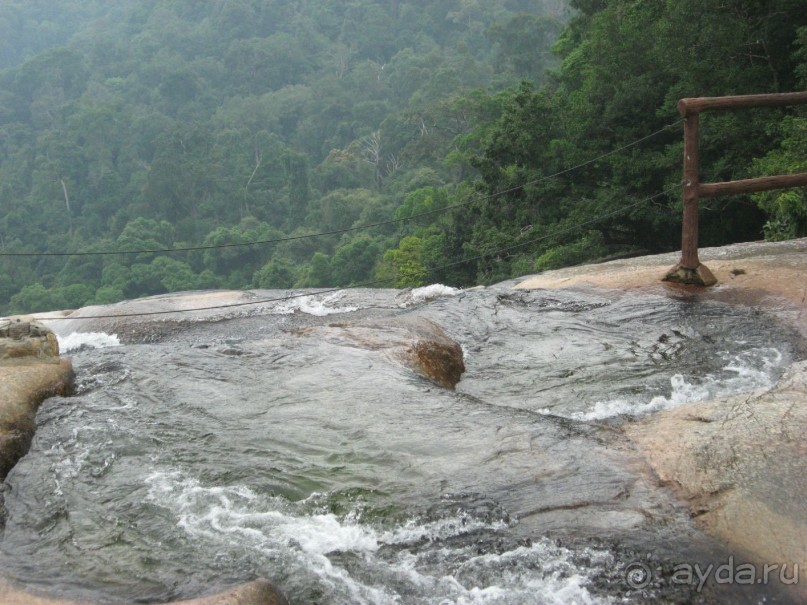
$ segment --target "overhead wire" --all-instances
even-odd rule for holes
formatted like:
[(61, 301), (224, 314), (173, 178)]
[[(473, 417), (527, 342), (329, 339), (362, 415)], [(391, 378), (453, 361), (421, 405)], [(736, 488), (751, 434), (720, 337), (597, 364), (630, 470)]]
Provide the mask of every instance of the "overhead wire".
[[(184, 309), (149, 311), (115, 314), (95, 315), (87, 315), (76, 317), (65, 316), (57, 317), (39, 316), (37, 320), (44, 321), (83, 320), (96, 319), (114, 319), (189, 313), (237, 308), (254, 305), (282, 302), (302, 298), (325, 295), (352, 289), (376, 286), (394, 281), (398, 278), (387, 278), (374, 280), (345, 287), (338, 287), (322, 289), (312, 292), (299, 293), (277, 297)], [(634, 203), (603, 214), (593, 218), (533, 239), (492, 251), (433, 267), (427, 268), (429, 274), (435, 273), (443, 269), (471, 262), (489, 257), (494, 257), (506, 252), (560, 236), (625, 212), (669, 193), (681, 187), (680, 183), (663, 191), (642, 199)]]
[(560, 236), (617, 215), (637, 207), (645, 203), (650, 202), (681, 187), (683, 184), (677, 184), (665, 190), (631, 204), (603, 214), (589, 220), (578, 223), (531, 240), (516, 244), (487, 253), (482, 254), (439, 266), (436, 270), (441, 270), (450, 267), (470, 262), (491, 256), (497, 256), (502, 253), (506, 252)]
[(0, 257), (65, 257), (164, 254), (168, 253), (211, 250), (274, 244), (337, 235), (410, 221), (497, 198), (564, 175), (573, 172), (647, 141), (680, 124), (684, 120), (677, 120), (650, 134), (591, 159), (546, 176), (540, 177), (511, 188), (481, 197), (404, 217), (322, 232), (251, 241), (169, 248), (161, 248), (134, 250), (115, 250), (64, 252), (12, 252), (0, 251)]

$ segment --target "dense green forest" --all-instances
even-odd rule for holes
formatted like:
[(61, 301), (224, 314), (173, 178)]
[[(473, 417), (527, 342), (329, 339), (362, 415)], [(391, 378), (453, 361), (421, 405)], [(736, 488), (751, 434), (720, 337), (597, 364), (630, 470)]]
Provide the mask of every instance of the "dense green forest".
[[(366, 284), (401, 287), (436, 282), (458, 285), (484, 283), (611, 255), (674, 250), (680, 241), (682, 135), (675, 106), (680, 97), (791, 91), (807, 88), (807, 13), (803, 0), (277, 0), (9, 0), (0, 9), (0, 312), (32, 312), (190, 289), (324, 287)], [(791, 109), (712, 114), (702, 118), (702, 180), (711, 181), (807, 170), (807, 112)], [(807, 195), (804, 188), (708, 202), (702, 209), (701, 241), (706, 246), (762, 237), (778, 239), (807, 235)], [(61, 257), (64, 252), (133, 252)], [(597, 157), (581, 169), (551, 176)]]

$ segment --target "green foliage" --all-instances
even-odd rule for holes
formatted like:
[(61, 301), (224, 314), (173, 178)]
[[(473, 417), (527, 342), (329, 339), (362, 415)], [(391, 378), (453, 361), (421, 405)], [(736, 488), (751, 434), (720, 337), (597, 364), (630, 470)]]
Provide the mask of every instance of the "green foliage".
[[(781, 240), (807, 236), (807, 188), (779, 190), (755, 194), (754, 199), (769, 216), (764, 228), (766, 239)], [(782, 122), (781, 126), (784, 137), (780, 148), (757, 160), (754, 165), (755, 170), (760, 176), (784, 174), (807, 173), (807, 118), (793, 117)]]
[(332, 283), (331, 278), (331, 270), (329, 257), (321, 252), (316, 252), (312, 257), (310, 262), (302, 277), (298, 281), (295, 286), (304, 288), (308, 287), (319, 288), (328, 286)]
[(337, 248), (331, 260), (330, 268), (332, 285), (341, 286), (348, 286), (365, 283), (372, 281), (375, 267), (384, 251), (384, 240), (380, 237), (371, 237), (366, 234), (361, 234), (345, 242)]
[(92, 303), (99, 305), (111, 304), (119, 301), (125, 298), (123, 290), (112, 286), (101, 286), (96, 292)]
[(295, 277), (294, 265), (289, 261), (281, 257), (282, 258), (274, 258), (254, 273), (252, 285), (255, 287), (271, 289), (272, 288), (291, 288), (296, 280)]
[(386, 287), (417, 287), (426, 285), (430, 280), (434, 280), (438, 274), (434, 270), (445, 258), (445, 235), (435, 233), (421, 236), (406, 236), (401, 239), (397, 247), (386, 251), (376, 269), (376, 278)]
[(116, 249), (122, 251), (157, 250), (169, 248), (173, 246), (175, 236), (173, 226), (165, 220), (159, 222), (152, 219), (139, 217), (127, 223), (123, 230), (116, 240)]
[[(9, 251), (156, 250), (205, 244), (210, 250), (184, 253), (148, 253), (75, 258), (0, 258), (0, 306), (3, 312), (44, 310), (196, 288), (344, 286), (380, 279), (402, 287), (436, 281), (460, 285), (497, 280), (617, 252), (673, 250), (679, 243), (680, 192), (675, 191), (640, 206), (632, 202), (673, 187), (681, 180), (681, 132), (674, 127), (636, 147), (608, 154), (677, 120), (675, 104), (680, 97), (784, 91), (807, 87), (807, 17), (802, 0), (686, 0), (657, 3), (634, 0), (393, 1), (192, 1), (10, 0), (0, 5), (0, 247)], [(711, 181), (805, 170), (804, 113), (773, 111), (708, 114), (702, 120), (702, 178)], [(795, 190), (706, 205), (701, 216), (702, 244), (715, 245), (742, 239), (804, 236), (804, 190)], [(232, 244), (289, 238), (288, 242), (237, 247)], [(568, 175), (565, 168), (601, 157)], [(340, 233), (306, 239), (326, 230)]]
[[(536, 270), (584, 261), (600, 255), (630, 251), (661, 251), (677, 249), (680, 236), (680, 191), (674, 191), (635, 208), (631, 202), (655, 195), (681, 181), (681, 132), (675, 128), (622, 153), (604, 155), (677, 120), (675, 104), (680, 97), (768, 92), (797, 89), (804, 64), (803, 39), (807, 14), (790, 0), (745, 3), (692, 0), (663, 4), (624, 0), (571, 3), (579, 11), (554, 45), (562, 63), (542, 89), (526, 84), (500, 94), (501, 112), (479, 137), (480, 147), (471, 162), (481, 177), (476, 186), (486, 195), (468, 212), (456, 218), (458, 232), (471, 215), (472, 233), (464, 248), (476, 257), (476, 280), (493, 281), (522, 272), (531, 256)], [(805, 139), (803, 131), (784, 120), (788, 132), (780, 132), (781, 111), (752, 111), (705, 114), (702, 119), (701, 156), (703, 181), (746, 179), (750, 172), (795, 172), (795, 158), (804, 158), (804, 150), (795, 151), (794, 144)], [(704, 204), (701, 214), (701, 244), (712, 245), (758, 238), (767, 219), (751, 205), (729, 200)], [(757, 197), (770, 216), (766, 232), (790, 238), (803, 232), (801, 190)], [(572, 226), (605, 215), (586, 238), (575, 243)], [(565, 177), (546, 179), (550, 175), (595, 157), (603, 156)], [(765, 152), (781, 142), (780, 149), (764, 157)], [(569, 233), (560, 240), (550, 234)]]
[(396, 211), (395, 216), (396, 221), (415, 217), (420, 217), (406, 221), (402, 229), (411, 230), (420, 225), (428, 225), (434, 223), (437, 217), (433, 213), (447, 206), (449, 201), (448, 191), (431, 187), (424, 187), (416, 190), (409, 194)]
[(312, 226), (324, 231), (333, 231), (347, 229), (357, 223), (363, 209), (372, 204), (378, 196), (374, 192), (364, 189), (357, 188), (351, 190), (339, 189), (322, 196), (319, 201), (319, 208), (310, 212), (308, 218)]
[(201, 253), (202, 267), (222, 277), (238, 273), (247, 284), (250, 276), (261, 265), (264, 259), (264, 251), (260, 245), (248, 246), (237, 246), (249, 242), (272, 240), (281, 238), (283, 233), (269, 225), (251, 218), (246, 218), (238, 226), (226, 227), (219, 227), (208, 234), (203, 241), (203, 245), (212, 248)]
[(104, 0), (86, 0), (79, 2), (62, 3), (60, 10), (54, 11), (53, 2), (49, 0), (4, 0), (0, 6), (0, 70), (18, 65), (28, 58), (55, 46), (64, 45), (76, 31), (88, 23), (100, 18), (119, 18), (126, 2), (108, 2)]
[[(529, 65), (530, 77), (540, 78), (553, 35), (541, 3), (438, 2), (425, 5), (417, 0), (291, 3), (281, 1), (173, 2), (8, 1), (0, 9), (0, 128), (0, 244), (16, 250), (155, 250), (198, 244), (218, 246), (337, 230), (390, 219), (401, 201), (416, 189), (460, 181), (473, 172), (469, 162), (479, 140), (471, 133), (483, 124), (487, 94), (470, 92), (473, 87), (506, 86), (525, 74), (505, 29), (525, 20), (542, 26), (539, 33), (520, 28), (519, 44), (539, 46)], [(93, 290), (86, 298), (97, 302), (197, 287), (324, 285), (368, 281), (384, 252), (408, 232), (389, 226), (345, 238), (330, 237), (271, 246), (229, 247), (162, 257), (147, 253), (70, 261), (21, 259), (6, 269), (2, 304), (18, 293), (14, 309), (35, 303), (38, 308), (74, 304), (80, 296), (56, 291), (80, 283)], [(505, 30), (488, 35), (494, 25), (504, 23)]]
[(53, 291), (44, 287), (41, 283), (35, 283), (25, 287), (11, 298), (10, 305), (10, 313), (28, 313), (65, 307), (63, 299)]
[[(780, 240), (807, 236), (807, 188), (802, 187), (798, 189), (781, 190), (756, 194), (754, 199), (769, 217), (763, 228), (766, 239)], [(807, 116), (807, 112), (802, 111), (799, 116), (788, 117), (779, 124), (778, 130), (783, 135), (779, 148), (771, 151), (764, 158), (758, 158), (754, 163), (754, 172), (759, 176), (802, 173), (807, 172)], [(807, 89), (807, 26), (799, 28), (796, 43), (797, 49), (794, 54), (796, 61), (796, 78), (802, 89)]]
[(45, 311), (58, 308), (63, 309), (69, 309), (78, 308), (92, 302), (94, 291), (90, 286), (83, 284), (76, 284), (55, 288), (45, 288), (40, 282), (25, 287), (18, 293), (13, 296), (10, 302), (11, 313), (27, 313), (39, 311)]
[(594, 231), (586, 235), (577, 241), (551, 248), (535, 259), (532, 269), (537, 272), (560, 268), (566, 266), (581, 264), (604, 256), (607, 252), (603, 236), (600, 232)]
[(424, 242), (421, 238), (414, 236), (407, 236), (402, 239), (397, 248), (389, 250), (385, 253), (376, 273), (376, 277), (384, 286), (401, 288), (408, 287), (417, 287), (425, 285), (428, 274), (428, 270), (424, 260)]
[(509, 17), (506, 21), (496, 24), (488, 30), (488, 35), (498, 48), (497, 58), (500, 68), (510, 68), (517, 76), (535, 81), (541, 81), (547, 68), (554, 65), (556, 59), (551, 54), (549, 49), (564, 25), (558, 19), (542, 15), (516, 14)]

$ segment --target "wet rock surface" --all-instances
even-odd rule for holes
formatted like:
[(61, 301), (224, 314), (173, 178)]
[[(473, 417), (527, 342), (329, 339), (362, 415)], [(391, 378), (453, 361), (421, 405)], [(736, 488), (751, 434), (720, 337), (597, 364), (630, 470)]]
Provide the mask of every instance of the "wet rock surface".
[(52, 396), (68, 394), (72, 390), (73, 372), (69, 360), (62, 360), (55, 363), (18, 364), (0, 366), (0, 392), (3, 396), (3, 400), (0, 404), (0, 480), (4, 479), (7, 474), (16, 463), (28, 450), (36, 428), (35, 418), (37, 409), (43, 400)]
[[(6, 519), (4, 479), (29, 449), (36, 430), (36, 414), (41, 402), (50, 397), (66, 397), (74, 392), (75, 378), (71, 360), (59, 358), (58, 342), (53, 332), (39, 322), (26, 318), (13, 318), (0, 321), (0, 533), (4, 528)], [(258, 581), (239, 586), (217, 595), (181, 602), (188, 605), (288, 605), (287, 599), (267, 582)], [(69, 601), (36, 594), (16, 588), (0, 577), (0, 605), (88, 605), (89, 601)]]
[[(498, 586), (516, 596), (507, 603), (534, 603), (534, 584), (563, 569), (586, 574), (592, 602), (620, 594), (629, 602), (794, 602), (767, 586), (732, 588), (711, 583), (703, 590), (669, 583), (677, 561), (723, 562), (732, 553), (760, 553), (732, 542), (704, 521), (732, 508), (725, 495), (742, 492), (724, 481), (766, 492), (764, 505), (789, 516), (799, 502), (774, 497), (777, 490), (792, 494), (786, 478), (770, 474), (770, 451), (748, 470), (736, 462), (750, 455), (717, 430), (759, 410), (710, 415), (702, 407), (688, 419), (673, 418), (669, 435), (698, 440), (701, 427), (714, 428), (709, 445), (682, 452), (661, 479), (670, 442), (645, 442), (631, 431), (673, 412), (658, 412), (637, 422), (632, 415), (599, 419), (594, 406), (602, 396), (642, 397), (649, 384), (669, 388), (668, 372), (686, 372), (692, 356), (714, 364), (701, 372), (719, 374), (727, 362), (713, 359), (716, 345), (736, 354), (726, 335), (734, 325), (751, 323), (756, 328), (731, 338), (752, 339), (755, 352), (778, 346), (792, 360), (785, 335), (747, 311), (725, 312), (723, 302), (765, 307), (798, 328), (798, 300), (771, 306), (775, 293), (751, 285), (722, 284), (709, 293), (661, 285), (656, 280), (671, 261), (639, 260), (633, 268), (653, 273), (634, 295), (598, 290), (514, 291), (511, 283), (432, 302), (420, 310), (386, 291), (354, 292), (329, 305), (360, 310), (335, 318), (257, 307), (221, 319), (212, 311), (191, 321), (172, 319), (74, 320), (82, 330), (103, 331), (132, 322), (138, 326), (124, 342), (152, 343), (87, 355), (81, 416), (53, 404), (42, 410), (38, 458), (27, 457), (15, 472), (14, 489), (7, 492), (9, 534), (23, 544), (30, 527), (21, 521), (36, 498), (51, 501), (55, 535), (67, 531), (93, 558), (96, 546), (125, 540), (134, 545), (125, 566), (128, 574), (141, 563), (137, 548), (145, 549), (172, 578), (190, 575), (178, 561), (195, 560), (193, 589), (174, 591), (172, 579), (143, 580), (144, 587), (166, 583), (162, 599), (194, 596), (215, 577), (247, 582), (257, 568), (301, 602), (357, 602), (327, 591), (358, 590), (365, 597), (390, 586), (434, 599), (432, 580), (454, 574), (469, 586)], [(165, 553), (132, 523), (100, 525), (97, 520), (123, 518), (142, 507), (147, 519), (166, 518), (157, 535), (172, 535)], [(730, 258), (721, 279), (747, 280), (759, 275), (752, 260), (741, 255)], [(116, 311), (188, 307), (184, 296), (123, 304)], [(748, 449), (766, 443), (793, 416), (780, 412), (760, 435), (748, 437)], [(638, 562), (654, 574), (648, 585), (626, 588), (628, 566)], [(623, 289), (638, 278), (624, 265), (597, 286)], [(336, 546), (320, 544), (323, 513), (339, 514), (327, 520), (327, 541), (345, 539)], [(56, 498), (42, 485), (55, 480), (71, 494)], [(22, 568), (15, 577), (34, 586), (48, 584)], [(784, 271), (802, 270), (787, 254), (778, 254)], [(244, 301), (256, 295), (211, 294), (219, 300)], [(792, 437), (788, 456), (803, 460), (803, 452)], [(114, 571), (101, 581), (112, 587), (125, 582)], [(748, 524), (763, 510), (754, 503), (754, 511), (740, 511)], [(122, 553), (94, 569), (114, 568)], [(738, 469), (726, 479), (717, 475), (727, 465)], [(118, 586), (119, 593), (125, 602), (135, 592)], [(650, 437), (665, 437), (665, 426), (649, 432)], [(689, 305), (699, 300), (720, 301), (721, 305)], [(195, 294), (192, 304), (206, 303), (204, 295)], [(724, 543), (705, 537), (698, 524)], [(606, 387), (596, 371), (607, 369)], [(91, 600), (104, 591), (87, 588)], [(267, 561), (267, 552), (287, 553)], [(796, 541), (802, 529), (790, 526)], [(371, 519), (384, 519), (382, 531)]]
[(44, 359), (58, 357), (59, 353), (58, 342), (53, 332), (40, 322), (28, 317), (12, 317), (10, 318), (0, 319), (0, 361), (11, 359), (29, 359), (33, 358)]
[[(807, 435), (807, 362), (795, 363), (773, 389), (748, 395), (690, 404), (655, 414), (623, 428), (651, 465), (661, 486), (669, 488), (685, 501), (698, 526), (722, 540), (732, 552), (741, 553), (757, 564), (788, 564), (791, 577), (795, 566), (807, 569), (807, 482), (804, 475)], [(717, 277), (718, 285), (708, 289), (661, 285), (656, 281), (676, 255), (645, 257), (548, 272), (522, 281), (517, 288), (524, 289), (593, 286), (604, 288), (637, 289), (695, 301), (714, 300), (757, 308), (788, 323), (807, 339), (807, 238), (785, 242), (740, 244), (701, 251), (701, 258)], [(803, 583), (785, 587), (801, 601), (807, 598), (807, 589)]]
[(700, 250), (700, 257), (717, 279), (717, 284), (709, 288), (682, 286), (661, 281), (670, 266), (678, 260), (678, 253), (649, 256), (560, 269), (524, 278), (516, 285), (516, 289), (559, 289), (584, 286), (625, 290), (634, 290), (689, 298), (693, 300), (715, 300), (748, 306), (761, 307), (794, 324), (807, 339), (807, 282), (805, 275), (807, 268), (807, 238), (781, 242), (751, 242)]
[[(688, 405), (647, 418), (624, 429), (646, 456), (662, 485), (670, 488), (686, 501), (699, 526), (724, 541), (736, 552), (743, 553), (759, 563), (788, 565), (787, 577), (792, 577), (795, 566), (807, 570), (807, 484), (804, 473), (807, 447), (807, 361), (795, 364), (771, 391)], [(802, 587), (800, 593), (807, 597), (807, 591)]]
[(264, 296), (252, 291), (224, 291), (187, 292), (180, 295), (158, 295), (130, 301), (123, 301), (110, 305), (84, 307), (78, 310), (44, 313), (37, 316), (40, 321), (59, 334), (65, 335), (75, 332), (101, 332), (117, 335), (125, 344), (159, 342), (181, 332), (201, 318), (207, 321), (216, 321), (225, 317), (232, 318), (233, 312), (241, 311), (245, 315), (258, 312), (261, 304), (251, 304), (263, 298), (272, 299), (277, 297), (270, 293)]
[[(65, 395), (71, 393), (74, 377), (70, 360), (59, 360), (58, 342), (53, 332), (40, 323), (29, 318), (14, 317), (0, 320), (0, 532), (4, 528), (6, 520), (4, 480), (9, 472), (26, 453), (30, 447), (36, 428), (35, 416), (41, 402), (50, 396)], [(11, 595), (0, 579), (0, 603), (12, 605), (19, 603), (36, 603), (34, 599)]]
[(8, 472), (28, 450), (35, 431), (35, 414), (41, 402), (48, 397), (69, 394), (73, 381), (72, 366), (68, 360), (60, 360), (58, 342), (54, 333), (40, 322), (26, 317), (0, 318), (0, 421), (0, 482), (4, 479)]
[(328, 325), (304, 328), (294, 332), (300, 336), (325, 338), (337, 343), (348, 341), (354, 345), (371, 350), (381, 350), (391, 359), (398, 361), (439, 386), (453, 391), (465, 371), (464, 356), (461, 346), (449, 336), (438, 324), (425, 318), (411, 317), (397, 317), (384, 320), (370, 319), (360, 321), (333, 323)]

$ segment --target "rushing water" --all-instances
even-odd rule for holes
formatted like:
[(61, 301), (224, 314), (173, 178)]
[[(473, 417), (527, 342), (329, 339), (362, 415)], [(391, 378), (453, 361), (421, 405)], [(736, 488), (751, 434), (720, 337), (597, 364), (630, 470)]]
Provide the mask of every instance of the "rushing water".
[[(72, 354), (80, 388), (76, 397), (50, 399), (41, 407), (34, 445), (3, 485), (7, 519), (0, 538), (0, 570), (23, 584), (69, 596), (146, 602), (190, 597), (261, 576), (274, 582), (296, 603), (346, 604), (363, 603), (491, 604), (697, 602), (702, 598), (719, 602), (778, 602), (765, 588), (697, 594), (693, 587), (656, 583), (636, 591), (625, 583), (625, 568), (637, 560), (668, 568), (677, 562), (718, 561), (727, 554), (695, 529), (686, 511), (652, 481), (619, 427), (633, 418), (686, 402), (770, 386), (800, 353), (797, 335), (764, 314), (715, 302), (694, 302), (665, 296), (576, 291), (517, 291), (504, 284), (484, 290), (356, 291), (294, 299), (187, 322), (144, 321), (126, 338), (95, 331), (103, 323), (87, 321), (83, 334), (62, 334), (62, 348)], [(401, 340), (400, 321), (438, 323), (465, 351), (466, 372), (455, 393), (435, 386), (397, 360), (384, 345)]]

